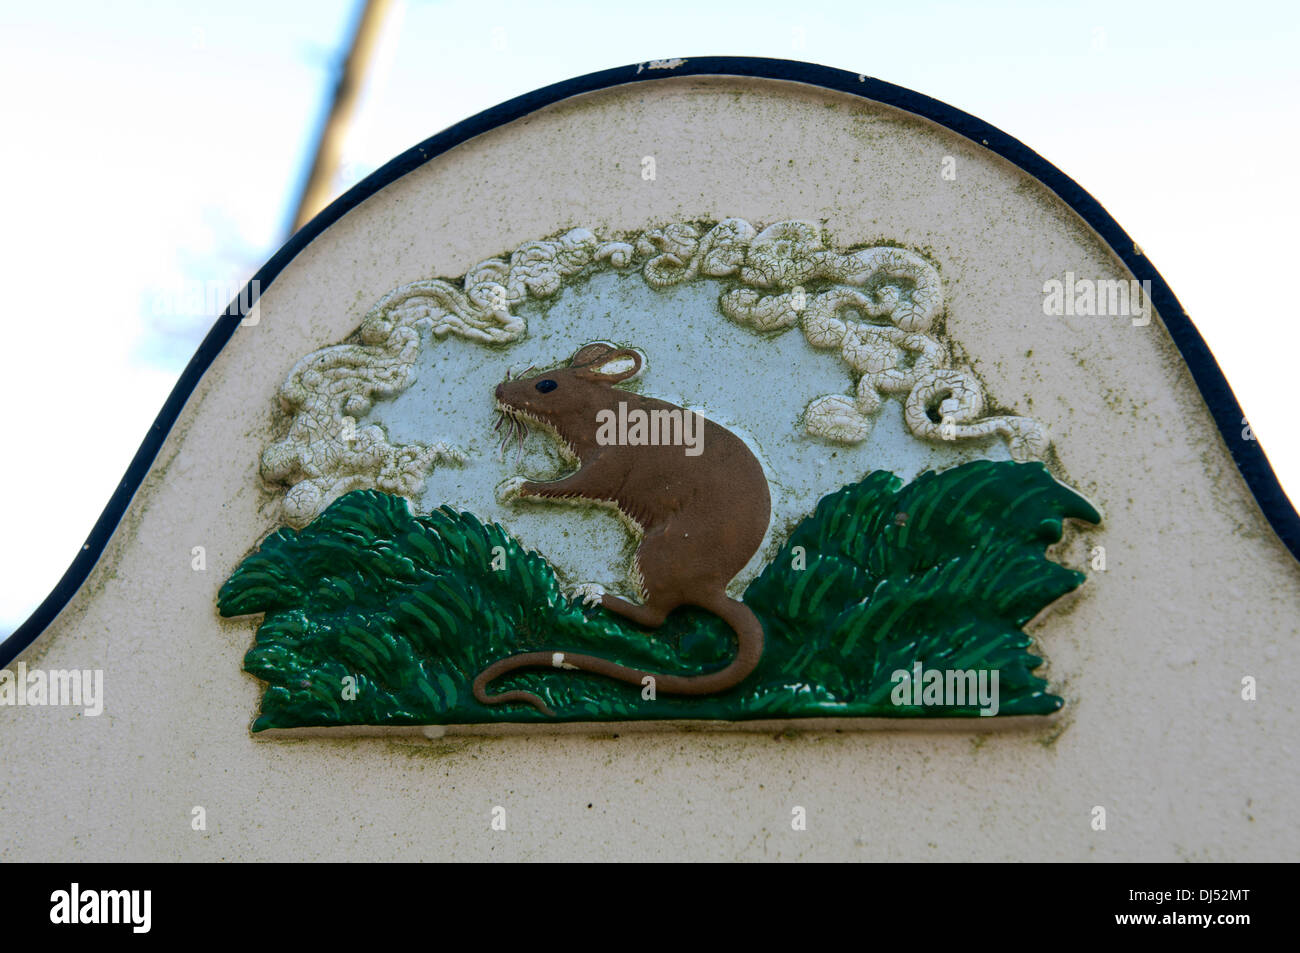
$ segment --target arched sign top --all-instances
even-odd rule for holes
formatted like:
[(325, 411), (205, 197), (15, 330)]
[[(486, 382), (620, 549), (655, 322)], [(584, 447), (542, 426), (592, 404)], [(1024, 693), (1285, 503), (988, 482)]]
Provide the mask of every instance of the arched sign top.
[[(1243, 413), (1208, 347), (1157, 270), (1104, 208), (1074, 181), (1019, 141), (979, 119), (929, 97), (868, 76), (809, 63), (748, 57), (704, 57), (660, 60), (614, 68), (564, 81), (509, 100), (452, 126), (399, 155), (341, 196), (299, 231), (257, 272), (249, 286), (265, 292), (285, 267), (323, 231), (380, 190), (463, 142), (571, 97), (620, 86), (683, 77), (730, 77), (782, 81), (853, 95), (924, 118), (963, 137), (1018, 167), (1056, 195), (1092, 228), (1139, 281), (1149, 282), (1149, 297), (1192, 376), (1220, 433), (1226, 437), (1241, 430)], [(45, 630), (88, 578), (195, 388), (220, 351), (234, 335), (252, 295), (248, 288), (214, 324), (182, 374), (86, 541), (59, 583), (29, 618), (0, 645), (0, 667), (7, 665)], [(1300, 560), (1300, 517), (1285, 495), (1258, 441), (1226, 440), (1232, 458), (1274, 531), (1293, 555)]]

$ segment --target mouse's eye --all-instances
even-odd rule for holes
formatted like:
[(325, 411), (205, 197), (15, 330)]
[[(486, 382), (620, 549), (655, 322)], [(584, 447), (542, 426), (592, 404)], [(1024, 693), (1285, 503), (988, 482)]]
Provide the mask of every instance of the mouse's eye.
[(537, 382), (535, 386), (538, 391), (542, 393), (549, 393), (557, 389), (558, 383), (552, 379), (544, 379)]

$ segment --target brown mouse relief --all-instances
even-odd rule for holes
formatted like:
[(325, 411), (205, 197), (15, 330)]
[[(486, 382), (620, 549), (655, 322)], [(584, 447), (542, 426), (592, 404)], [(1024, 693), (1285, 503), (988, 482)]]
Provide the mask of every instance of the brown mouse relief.
[(614, 388), (642, 368), (640, 353), (597, 343), (580, 348), (566, 366), (500, 384), (495, 392), (498, 407), (515, 428), (534, 421), (552, 432), (579, 464), (574, 474), (552, 482), (520, 481), (512, 491), (522, 499), (581, 500), (614, 505), (642, 535), (635, 557), (642, 599), (638, 604), (608, 593), (587, 592), (584, 599), (650, 630), (662, 626), (671, 611), (688, 604), (713, 612), (733, 630), (738, 646), (734, 661), (715, 672), (693, 675), (654, 674), (586, 654), (559, 651), (523, 653), (495, 662), (474, 680), (475, 698), (484, 705), (526, 701), (548, 715), (553, 713), (537, 695), (523, 690), (488, 695), (486, 684), (520, 668), (555, 667), (594, 673), (636, 685), (652, 684), (659, 693), (694, 696), (720, 693), (742, 682), (760, 662), (764, 640), (761, 622), (743, 602), (728, 597), (726, 587), (759, 548), (767, 530), (772, 506), (763, 466), (741, 439), (716, 423), (680, 406)]
[[(652, 288), (674, 283), (672, 269), (709, 251), (712, 274), (746, 261), (753, 291), (724, 291), (720, 308), (733, 322), (771, 333), (797, 325), (812, 348), (836, 348), (855, 374), (852, 393), (817, 395), (786, 433), (749, 427), (756, 406), (753, 392), (710, 400), (734, 425), (654, 395), (673, 392), (655, 377), (657, 340), (571, 341), (544, 369), (511, 376), (506, 352), (494, 352), (461, 407), (484, 437), (553, 447), (569, 467), (553, 479), (531, 479), (518, 461), (481, 462), (472, 487), (496, 518), (466, 506), (413, 504), (434, 462), (455, 463), (449, 444), (393, 446), (377, 427), (352, 428), (330, 443), (313, 442), (325, 415), (351, 422), (368, 412), (373, 396), (410, 386), (406, 374), (415, 332), (390, 318), (416, 319), (410, 301), (443, 291), (432, 281), (393, 292), (378, 305), (358, 344), (327, 348), (299, 363), (284, 392), (305, 407), (289, 434), (263, 456), (263, 475), (285, 473), (297, 482), (285, 499), (286, 522), (241, 563), (221, 589), (217, 606), (224, 616), (264, 614), (243, 667), (269, 685), (252, 730), (625, 722), (818, 723), (817, 719), (972, 718), (1052, 714), (1064, 705), (1043, 676), (1025, 624), (1087, 578), (1048, 555), (1072, 521), (1097, 523), (1098, 511), (1033, 458), (1047, 446), (1044, 428), (1027, 417), (983, 415), (982, 387), (970, 372), (953, 366), (933, 324), (943, 305), (936, 270), (917, 254), (888, 246), (830, 255), (803, 223), (780, 223), (760, 232), (728, 219), (699, 241), (699, 252), (648, 259), (642, 270)], [(868, 464), (865, 437), (888, 396), (899, 396), (910, 440), (1005, 440), (1011, 459), (933, 454), (954, 464), (904, 477)], [(626, 585), (581, 583), (565, 554), (593, 539), (577, 524), (573, 507), (608, 507), (621, 515), (632, 554)], [(587, 259), (620, 267), (653, 242), (600, 245), (578, 229), (549, 244), (576, 271)], [(805, 497), (780, 495), (800, 466), (780, 456), (800, 447), (850, 454)], [(819, 273), (868, 290), (782, 290)], [(623, 557), (589, 547), (584, 565), (606, 567)], [(494, 327), (486, 323), (459, 331), (492, 347)], [(873, 323), (841, 317), (850, 304), (885, 316)], [(521, 321), (498, 332), (506, 344), (527, 333)], [(690, 228), (662, 235), (689, 250)], [(526, 546), (511, 526), (528, 526)]]

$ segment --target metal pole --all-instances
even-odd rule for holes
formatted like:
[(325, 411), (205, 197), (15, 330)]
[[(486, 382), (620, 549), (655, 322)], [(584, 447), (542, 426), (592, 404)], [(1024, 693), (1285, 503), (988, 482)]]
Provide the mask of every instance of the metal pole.
[(291, 231), (296, 232), (322, 209), (333, 196), (333, 183), (338, 171), (343, 143), (354, 114), (381, 31), (382, 24), (392, 5), (392, 0), (365, 0), (352, 37), (348, 53), (337, 80), (330, 109), (319, 135), (311, 169), (302, 191)]

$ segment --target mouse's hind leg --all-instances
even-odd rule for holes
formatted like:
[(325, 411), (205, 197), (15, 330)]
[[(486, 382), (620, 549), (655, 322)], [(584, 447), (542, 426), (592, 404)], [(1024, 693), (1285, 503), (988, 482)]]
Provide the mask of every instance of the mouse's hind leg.
[(645, 603), (637, 604), (617, 596), (606, 594), (601, 597), (601, 605), (612, 612), (648, 628), (658, 628), (665, 620), (667, 615), (677, 605), (661, 600), (647, 599)]
[(669, 613), (683, 603), (680, 589), (675, 584), (675, 574), (681, 570), (676, 564), (681, 558), (661, 528), (646, 534), (637, 550), (636, 563), (641, 576), (645, 599), (640, 605), (607, 593), (601, 597), (601, 605), (610, 611), (648, 628), (657, 628), (662, 624)]

